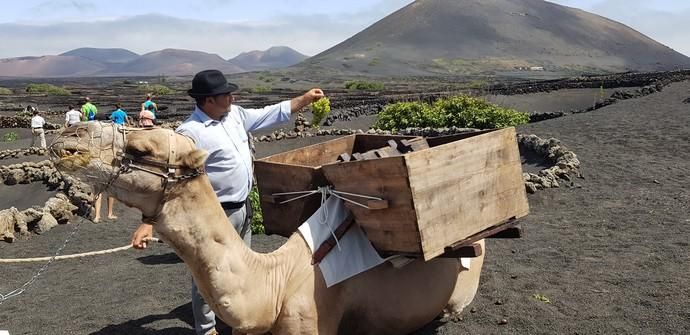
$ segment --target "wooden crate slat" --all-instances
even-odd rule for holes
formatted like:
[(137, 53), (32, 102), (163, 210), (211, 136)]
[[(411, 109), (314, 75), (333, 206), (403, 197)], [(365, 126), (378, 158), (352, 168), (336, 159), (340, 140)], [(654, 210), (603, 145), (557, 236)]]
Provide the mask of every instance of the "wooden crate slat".
[(262, 158), (260, 161), (277, 163), (295, 165), (309, 166), (316, 167), (336, 161), (339, 155), (343, 153), (351, 153), (355, 140), (355, 135), (351, 135), (304, 147), (298, 150), (300, 154), (295, 154), (295, 150)]
[(389, 231), (368, 229), (364, 227), (362, 227), (374, 247), (379, 250), (385, 250), (390, 252), (411, 253), (419, 254), (422, 252), (419, 234), (411, 232), (407, 233), (397, 231), (393, 232)]
[(430, 259), (443, 253), (446, 246), (453, 242), (467, 237), (477, 231), (513, 216), (526, 215), (528, 208), (522, 179), (521, 164), (516, 142), (514, 129), (510, 128), (464, 139), (458, 142), (451, 142), (431, 149), (409, 154), (406, 159), (409, 171), (410, 186), (413, 194), (425, 259)]

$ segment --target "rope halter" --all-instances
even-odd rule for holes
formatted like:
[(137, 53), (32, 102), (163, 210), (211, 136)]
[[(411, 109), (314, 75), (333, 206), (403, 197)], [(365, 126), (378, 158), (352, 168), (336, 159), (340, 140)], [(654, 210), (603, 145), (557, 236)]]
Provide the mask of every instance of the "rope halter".
[[(93, 186), (103, 185), (99, 193), (108, 189), (121, 175), (130, 173), (134, 170), (145, 172), (162, 178), (163, 196), (152, 217), (143, 217), (143, 222), (154, 223), (161, 211), (164, 204), (168, 199), (173, 186), (187, 180), (206, 173), (203, 167), (193, 169), (188, 167), (175, 164), (178, 154), (176, 139), (177, 134), (170, 129), (154, 128), (133, 128), (123, 127), (110, 123), (93, 121), (78, 124), (65, 130), (50, 147), (51, 155), (56, 162), (59, 171), (79, 179), (86, 178), (85, 182)], [(127, 142), (127, 134), (136, 131), (150, 131), (156, 129), (167, 131), (168, 152), (167, 161), (144, 158), (126, 152)], [(80, 159), (70, 159), (65, 150), (76, 151), (75, 155), (87, 156), (78, 163), (74, 163)], [(67, 145), (66, 137), (76, 138), (76, 145)], [(187, 136), (183, 137), (194, 147), (194, 143), (192, 139)], [(109, 131), (113, 133), (109, 134), (105, 127), (113, 127)], [(64, 160), (73, 161), (65, 165)]]

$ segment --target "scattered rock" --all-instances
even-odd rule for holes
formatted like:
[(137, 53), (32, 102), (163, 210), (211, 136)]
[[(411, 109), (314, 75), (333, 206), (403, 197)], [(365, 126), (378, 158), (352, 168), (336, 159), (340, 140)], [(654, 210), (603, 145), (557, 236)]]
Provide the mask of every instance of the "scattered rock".
[(500, 321), (499, 319), (498, 325), (505, 325), (509, 322), (508, 321), (507, 319), (501, 319)]
[(58, 225), (58, 223), (56, 219), (49, 213), (44, 213), (39, 222), (38, 222), (34, 231), (38, 234), (41, 234), (48, 231), (54, 227)]
[(17, 209), (13, 206), (12, 208), (0, 211), (0, 238), (6, 241), (12, 243), (15, 239), (14, 235), (16, 220), (16, 213), (18, 213)]

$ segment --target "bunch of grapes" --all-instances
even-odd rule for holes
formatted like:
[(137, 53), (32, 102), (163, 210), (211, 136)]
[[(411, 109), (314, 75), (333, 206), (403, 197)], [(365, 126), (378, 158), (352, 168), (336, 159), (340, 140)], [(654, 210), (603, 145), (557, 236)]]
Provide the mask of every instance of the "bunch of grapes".
[(318, 128), (326, 116), (330, 113), (331, 109), (330, 105), (330, 101), (326, 96), (316, 101), (311, 104), (311, 108), (313, 116), (312, 123), (312, 128)]

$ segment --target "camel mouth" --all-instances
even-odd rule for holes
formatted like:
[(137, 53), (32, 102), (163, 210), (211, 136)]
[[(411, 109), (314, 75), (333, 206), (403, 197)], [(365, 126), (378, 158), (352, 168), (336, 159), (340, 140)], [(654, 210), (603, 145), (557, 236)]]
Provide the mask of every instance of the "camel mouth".
[(81, 168), (82, 169), (88, 165), (92, 157), (90, 151), (84, 146), (77, 143), (71, 143), (70, 141), (58, 140), (52, 144), (49, 151), (50, 153), (50, 157), (57, 169), (66, 172), (73, 172)]

